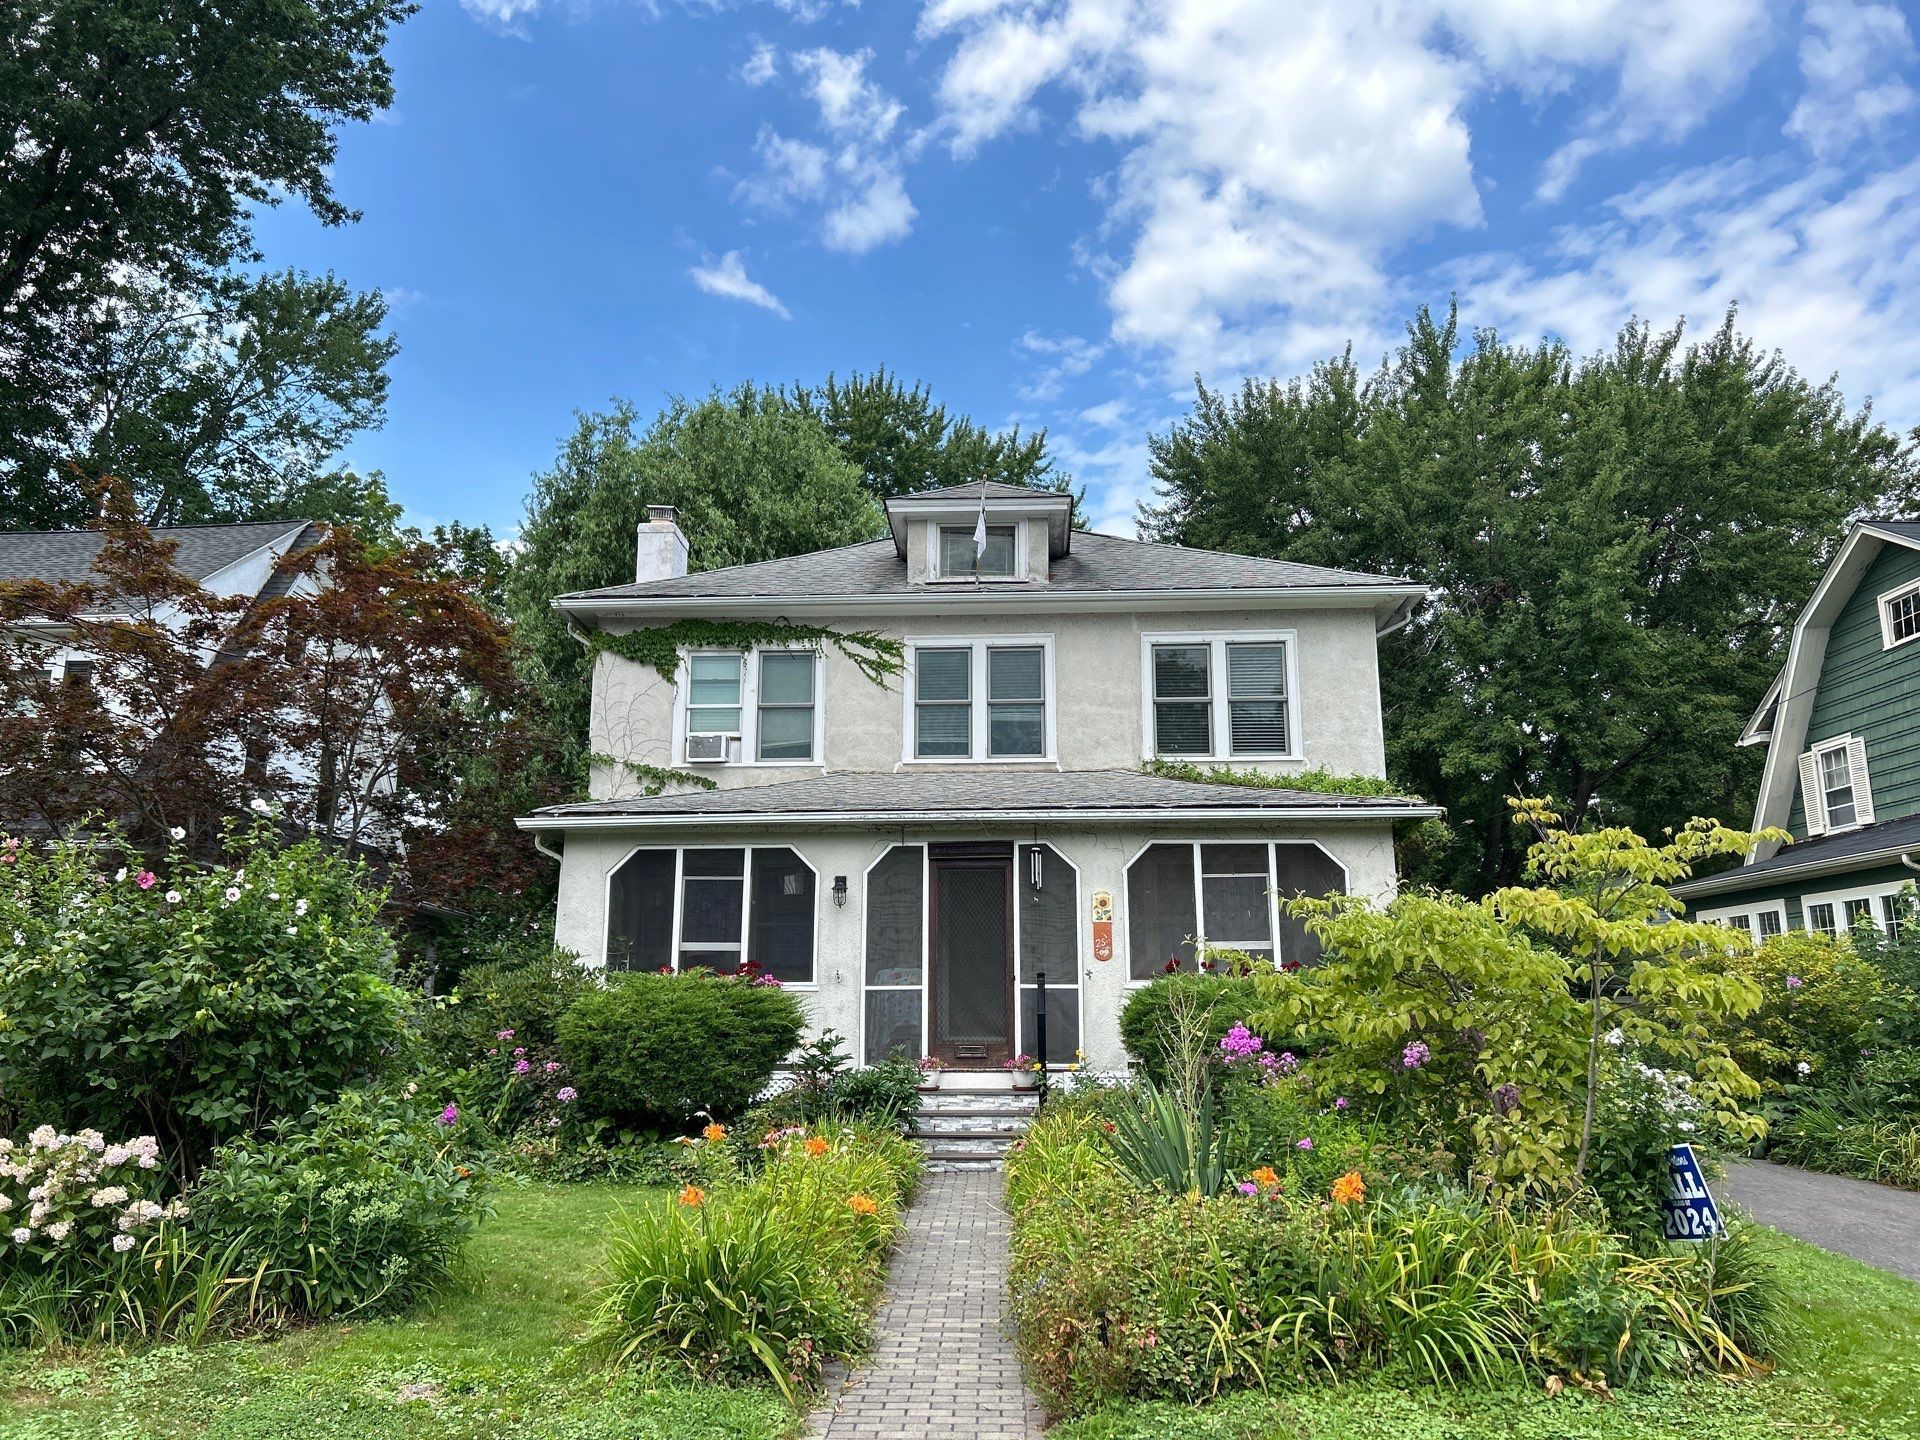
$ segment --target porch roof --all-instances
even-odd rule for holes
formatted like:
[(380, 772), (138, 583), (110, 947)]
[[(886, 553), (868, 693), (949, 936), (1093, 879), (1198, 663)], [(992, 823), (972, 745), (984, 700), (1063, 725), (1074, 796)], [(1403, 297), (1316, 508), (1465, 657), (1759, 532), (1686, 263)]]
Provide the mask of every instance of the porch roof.
[(789, 824), (957, 823), (1066, 821), (1098, 823), (1182, 820), (1252, 820), (1379, 821), (1440, 816), (1442, 809), (1413, 798), (1355, 796), (1177, 780), (1130, 770), (1020, 771), (847, 772), (765, 784), (546, 807), (516, 821), (523, 830), (554, 830), (652, 825), (784, 823)]
[(1901, 861), (1904, 856), (1920, 850), (1920, 816), (1906, 816), (1790, 844), (1769, 858), (1671, 886), (1672, 894), (1683, 899), (1744, 890), (1758, 886), (1807, 879)]

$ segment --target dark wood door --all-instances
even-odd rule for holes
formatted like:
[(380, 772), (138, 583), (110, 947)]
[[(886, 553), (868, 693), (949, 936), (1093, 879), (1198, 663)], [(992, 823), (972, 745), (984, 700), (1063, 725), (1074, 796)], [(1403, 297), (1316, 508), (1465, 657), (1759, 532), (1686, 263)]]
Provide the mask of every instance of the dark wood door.
[(1012, 881), (1013, 867), (1010, 848), (1003, 854), (959, 853), (930, 855), (930, 1053), (958, 1068), (996, 1068), (1012, 1057), (1014, 1024)]

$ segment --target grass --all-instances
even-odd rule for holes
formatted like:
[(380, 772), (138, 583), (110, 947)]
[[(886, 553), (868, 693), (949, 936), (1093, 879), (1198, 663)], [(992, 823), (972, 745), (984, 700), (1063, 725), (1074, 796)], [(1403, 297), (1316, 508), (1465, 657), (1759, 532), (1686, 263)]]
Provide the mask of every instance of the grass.
[(497, 1440), (503, 1436), (559, 1440), (780, 1440), (797, 1427), (792, 1413), (774, 1393), (614, 1375), (579, 1359), (572, 1348), (583, 1328), (609, 1221), (619, 1207), (649, 1203), (658, 1192), (608, 1185), (510, 1187), (499, 1194), (498, 1213), (478, 1234), (455, 1281), (398, 1320), (316, 1326), (273, 1339), (147, 1350), (17, 1354), (0, 1361), (0, 1440), (443, 1440)]
[(1920, 1286), (1780, 1235), (1770, 1241), (1792, 1312), (1792, 1339), (1775, 1375), (1753, 1382), (1699, 1381), (1634, 1389), (1608, 1401), (1571, 1393), (1552, 1399), (1536, 1389), (1472, 1387), (1451, 1391), (1401, 1388), (1366, 1382), (1277, 1395), (1239, 1394), (1199, 1408), (1157, 1403), (1125, 1404), (1050, 1431), (1050, 1440), (1484, 1440), (1799, 1440), (1843, 1435), (1853, 1440), (1920, 1438)]

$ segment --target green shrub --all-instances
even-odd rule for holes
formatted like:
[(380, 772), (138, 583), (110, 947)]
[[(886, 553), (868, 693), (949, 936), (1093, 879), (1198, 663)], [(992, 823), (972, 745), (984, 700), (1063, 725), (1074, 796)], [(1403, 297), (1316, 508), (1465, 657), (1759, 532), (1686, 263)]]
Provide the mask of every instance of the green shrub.
[(825, 1360), (852, 1355), (865, 1343), (886, 1249), (894, 1242), (918, 1166), (918, 1151), (896, 1133), (846, 1127), (826, 1133), (788, 1135), (775, 1143), (765, 1167), (744, 1183), (727, 1177), (724, 1158), (711, 1173), (712, 1189), (689, 1184), (675, 1201), (659, 1201), (617, 1224), (593, 1329), (594, 1342), (621, 1363), (679, 1365), (708, 1380), (770, 1380), (791, 1400), (817, 1379)]
[(561, 1054), (579, 1089), (579, 1104), (588, 1114), (624, 1128), (677, 1131), (699, 1115), (726, 1122), (740, 1115), (769, 1082), (776, 1068), (798, 1043), (806, 1020), (798, 999), (777, 986), (695, 971), (672, 974), (630, 974), (611, 977), (604, 987), (587, 989), (561, 1017), (558, 1028)]
[(1113, 1112), (1108, 1142), (1119, 1169), (1142, 1188), (1156, 1188), (1169, 1194), (1217, 1195), (1226, 1179), (1223, 1137), (1217, 1127), (1218, 1109), (1212, 1086), (1203, 1087), (1196, 1103), (1190, 1106), (1175, 1092), (1145, 1081)]
[(457, 1162), (448, 1129), (404, 1100), (351, 1092), (299, 1119), (221, 1147), (191, 1196), (193, 1230), (215, 1246), (236, 1246), (244, 1270), (262, 1270), (261, 1291), (292, 1314), (313, 1318), (401, 1308), (443, 1278), (484, 1212), (484, 1176), (475, 1163)]
[(1756, 982), (1763, 998), (1759, 1008), (1731, 1025), (1729, 1048), (1742, 1070), (1773, 1094), (1789, 1087), (1840, 1079), (1852, 1073), (1860, 1062), (1863, 1037), (1871, 1032), (1882, 990), (1879, 971), (1856, 952), (1850, 939), (1796, 930), (1731, 957), (1728, 968)]
[(363, 869), (314, 840), (282, 846), (270, 822), (228, 833), (232, 865), (201, 864), (176, 851), (155, 875), (129, 854), (117, 871), (90, 845), (72, 841), (19, 849), (0, 873), (0, 1091), (26, 1117), (113, 1134), (152, 1133), (170, 1162), (189, 1175), (219, 1141), (331, 1099), (384, 1066), (404, 1041), (404, 998), (391, 982), (392, 944), (379, 920), (380, 898)]
[(1670, 1188), (1669, 1152), (1674, 1144), (1690, 1143), (1710, 1154), (1711, 1114), (1684, 1074), (1664, 1072), (1638, 1062), (1615, 1046), (1608, 1049), (1601, 1067), (1596, 1126), (1585, 1179), (1604, 1206), (1614, 1229), (1642, 1247), (1664, 1243), (1663, 1200)]
[[(1247, 1020), (1257, 1005), (1253, 980), (1246, 977), (1186, 973), (1162, 976), (1132, 992), (1121, 1012), (1120, 1027), (1122, 1042), (1142, 1074), (1159, 1084), (1169, 1083), (1169, 1057), (1198, 1043), (1200, 1052), (1211, 1055), (1232, 1025)], [(1190, 1024), (1197, 1033), (1189, 1037), (1186, 1031)]]
[(499, 1032), (512, 1030), (516, 1044), (548, 1052), (557, 1046), (559, 1019), (576, 998), (592, 985), (592, 978), (571, 953), (549, 947), (537, 953), (475, 964), (463, 974), (457, 988), (430, 1010), (421, 1030), (431, 1061), (450, 1070), (479, 1065), (499, 1044)]
[(914, 1060), (896, 1055), (864, 1068), (842, 1071), (835, 1075), (828, 1089), (828, 1112), (832, 1117), (849, 1121), (904, 1130), (911, 1127), (920, 1105), (919, 1087), (924, 1078)]

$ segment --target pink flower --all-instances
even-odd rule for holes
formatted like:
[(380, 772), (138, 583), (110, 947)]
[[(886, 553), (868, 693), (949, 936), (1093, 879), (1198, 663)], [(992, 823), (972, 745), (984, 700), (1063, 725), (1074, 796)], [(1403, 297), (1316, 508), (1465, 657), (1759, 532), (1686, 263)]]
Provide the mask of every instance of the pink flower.
[(524, 1056), (526, 1052), (525, 1047), (516, 1047), (513, 1051), (513, 1055), (516, 1057)]
[(531, 1068), (530, 1062), (523, 1058), (516, 1062), (514, 1068), (514, 1072), (519, 1075), (527, 1074)]
[(1803, 982), (1801, 978), (1796, 975), (1788, 975), (1785, 981), (1786, 987), (1791, 990), (1801, 988)]
[(142, 869), (135, 877), (135, 882), (140, 889), (149, 891), (157, 882), (157, 876), (149, 870)]
[(1349, 1108), (1350, 1102), (1346, 1096), (1338, 1096), (1334, 1102), (1334, 1107), (1338, 1110), (1345, 1110)]
[(506, 1028), (497, 1032), (496, 1039), (503, 1041), (514, 1039), (515, 1034), (514, 1028)]
[(577, 1098), (577, 1091), (572, 1086), (565, 1086), (557, 1090), (555, 1098), (562, 1103), (569, 1103)]
[(1402, 1055), (1402, 1067), (1409, 1070), (1418, 1069), (1430, 1059), (1431, 1053), (1429, 1048), (1424, 1042), (1416, 1040), (1408, 1044), (1404, 1049)]
[(551, 1075), (560, 1071), (562, 1067), (560, 1061), (551, 1061), (545, 1062), (544, 1069), (546, 1074)]
[(1236, 1188), (1240, 1194), (1247, 1196), (1258, 1196), (1258, 1186), (1249, 1181), (1239, 1183)]
[(1311, 1137), (1304, 1137), (1296, 1142), (1296, 1148), (1303, 1151), (1311, 1151), (1314, 1147), (1314, 1143)]
[(437, 1118), (436, 1123), (442, 1126), (451, 1126), (458, 1122), (460, 1114), (457, 1104), (450, 1102)]

